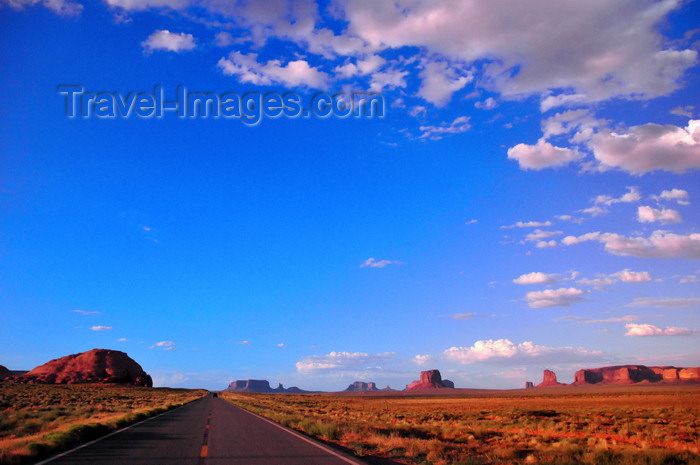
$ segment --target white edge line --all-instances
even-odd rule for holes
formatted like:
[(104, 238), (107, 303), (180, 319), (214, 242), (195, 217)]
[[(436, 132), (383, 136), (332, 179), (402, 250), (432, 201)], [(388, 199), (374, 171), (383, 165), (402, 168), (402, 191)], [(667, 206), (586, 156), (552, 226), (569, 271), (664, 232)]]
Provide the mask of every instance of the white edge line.
[(123, 428), (117, 429), (117, 430), (86, 443), (80, 445), (49, 458), (40, 462), (35, 463), (34, 465), (43, 465), (73, 453), (79, 450), (115, 435), (123, 432), (164, 415), (172, 412), (189, 404), (195, 401), (191, 401), (187, 403), (175, 408), (133, 424)]
[(271, 420), (234, 404), (229, 404), (238, 408), (244, 412), (263, 420), (278, 428), (303, 440), (327, 452), (348, 463), (355, 465), (361, 464), (365, 465), (365, 462), (362, 462), (357, 459), (349, 457), (334, 450), (325, 445), (313, 440), (293, 429), (285, 427)]

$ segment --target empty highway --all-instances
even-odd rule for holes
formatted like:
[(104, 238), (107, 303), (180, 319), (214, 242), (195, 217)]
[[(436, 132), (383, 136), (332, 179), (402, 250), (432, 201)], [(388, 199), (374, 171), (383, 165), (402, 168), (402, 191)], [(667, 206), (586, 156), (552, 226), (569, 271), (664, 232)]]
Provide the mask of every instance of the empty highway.
[(143, 464), (154, 465), (223, 465), (227, 464), (264, 465), (338, 465), (359, 464), (363, 462), (332, 450), (301, 435), (290, 431), (218, 398), (210, 395), (184, 406), (120, 431), (76, 449), (41, 462), (39, 464), (62, 465), (72, 464), (101, 465)]

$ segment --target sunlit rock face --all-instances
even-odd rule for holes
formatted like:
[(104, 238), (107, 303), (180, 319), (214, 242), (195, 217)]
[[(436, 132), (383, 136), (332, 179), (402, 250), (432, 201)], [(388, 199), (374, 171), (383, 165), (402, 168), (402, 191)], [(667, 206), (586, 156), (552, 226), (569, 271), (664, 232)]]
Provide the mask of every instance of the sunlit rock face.
[(687, 368), (667, 366), (659, 366), (649, 367), (641, 365), (625, 365), (623, 366), (614, 366), (580, 370), (575, 373), (574, 378), (574, 385), (596, 384), (616, 384), (625, 385), (641, 383), (657, 383), (661, 382), (665, 383), (684, 382), (700, 382), (700, 367)]
[(124, 352), (104, 349), (94, 349), (86, 352), (70, 355), (52, 360), (22, 375), (9, 378), (10, 381), (25, 383), (50, 384), (69, 384), (92, 383), (120, 384), (152, 387), (152, 379), (137, 362), (132, 359)]
[(449, 380), (443, 380), (439, 370), (433, 369), (434, 370), (421, 371), (419, 380), (414, 381), (407, 386), (406, 390), (430, 389), (443, 388), (454, 388), (454, 383)]

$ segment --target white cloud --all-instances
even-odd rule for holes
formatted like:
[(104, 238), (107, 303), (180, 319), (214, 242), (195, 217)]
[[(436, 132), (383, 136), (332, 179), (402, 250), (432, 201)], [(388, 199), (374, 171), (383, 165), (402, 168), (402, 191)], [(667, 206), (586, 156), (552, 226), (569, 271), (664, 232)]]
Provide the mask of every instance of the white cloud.
[(377, 260), (374, 258), (369, 258), (359, 266), (362, 268), (383, 268), (390, 265), (395, 265), (402, 264), (402, 262), (393, 260)]
[(612, 276), (617, 278), (621, 281), (627, 283), (635, 283), (644, 282), (652, 280), (650, 273), (646, 271), (641, 272), (637, 272), (626, 269), (613, 274)]
[(662, 328), (649, 324), (641, 324), (629, 323), (625, 325), (627, 331), (624, 336), (635, 337), (658, 336), (687, 336), (696, 333), (697, 331), (686, 328), (676, 327), (670, 327)]
[(250, 345), (251, 343), (251, 342), (247, 340), (245, 340), (237, 342), (237, 344), (242, 345)]
[(526, 293), (526, 299), (530, 308), (540, 308), (551, 307), (568, 306), (572, 304), (583, 300), (582, 296), (586, 293), (585, 291), (571, 287), (573, 288), (561, 288), (555, 290), (551, 289), (540, 291), (534, 291)]
[(451, 100), (453, 93), (461, 89), (474, 78), (471, 75), (467, 76), (458, 76), (454, 67), (450, 66), (444, 61), (437, 61), (425, 64), (423, 70), (418, 74), (422, 80), (421, 86), (418, 91), (418, 96), (438, 107), (443, 107)]
[(478, 223), (478, 220), (476, 219), (472, 219), (470, 220), (465, 222), (465, 225), (470, 225)]
[[(614, 317), (603, 319), (588, 319), (576, 317), (571, 317), (572, 320), (577, 321), (578, 324), (598, 324), (613, 323), (628, 322), (637, 321), (639, 317), (636, 315), (627, 315), (622, 317)], [(559, 318), (555, 321), (559, 321), (568, 319), (570, 318), (565, 317)]]
[(276, 84), (282, 84), (288, 87), (305, 87), (324, 89), (328, 87), (329, 75), (309, 65), (307, 61), (301, 59), (289, 62), (284, 66), (280, 60), (271, 60), (264, 64), (258, 62), (256, 53), (244, 54), (238, 51), (232, 51), (227, 58), (221, 58), (217, 64), (225, 75), (234, 75), (238, 76), (239, 81), (244, 83), (249, 82), (253, 84), (265, 86)]
[(283, 343), (279, 343), (278, 342), (277, 347), (287, 347), (287, 344)]
[(96, 311), (88, 311), (76, 309), (74, 310), (72, 310), (72, 312), (79, 313), (85, 315), (95, 314), (99, 314), (102, 312)]
[(618, 203), (631, 203), (638, 202), (641, 198), (641, 194), (638, 188), (634, 186), (627, 186), (628, 192), (624, 194), (618, 198), (613, 198), (609, 196), (605, 195), (601, 195), (597, 196), (594, 200), (594, 204), (603, 204), (609, 206)]
[(553, 357), (560, 360), (567, 359), (576, 359), (602, 356), (601, 352), (571, 347), (549, 347), (535, 344), (529, 341), (517, 344), (507, 339), (499, 339), (495, 340), (477, 340), (472, 347), (452, 347), (444, 351), (442, 355), (445, 359), (463, 364), (470, 364), (491, 361), (501, 361), (511, 359), (522, 361), (529, 359), (537, 359), (545, 357)]
[(639, 237), (629, 237), (614, 233), (603, 233), (597, 232), (589, 233), (579, 236), (567, 236), (560, 242), (565, 245), (571, 245), (594, 240), (601, 242), (608, 253), (615, 255), (648, 258), (677, 258), (700, 259), (700, 233), (692, 233), (688, 235), (680, 235), (661, 230), (653, 231), (649, 238)]
[(370, 85), (369, 90), (372, 92), (381, 92), (386, 88), (392, 89), (399, 88), (403, 88), (407, 85), (405, 77), (409, 74), (408, 71), (404, 71), (397, 68), (392, 68), (387, 70), (373, 73), (370, 79)]
[(512, 225), (500, 226), (501, 229), (519, 228), (542, 227), (547, 227), (553, 224), (551, 221), (539, 222), (535, 221), (531, 221), (525, 222), (519, 221)]
[(490, 97), (489, 97), (483, 101), (479, 101), (475, 102), (474, 106), (479, 109), (486, 110), (491, 110), (497, 107), (498, 106), (497, 102), (494, 98)]
[(656, 200), (661, 200), (674, 201), (681, 205), (688, 205), (691, 203), (687, 200), (689, 197), (688, 192), (681, 189), (674, 188), (670, 190), (663, 190), (660, 195), (656, 196), (651, 196)]
[(535, 145), (530, 145), (521, 143), (508, 149), (507, 154), (508, 158), (518, 161), (520, 168), (525, 169), (540, 170), (545, 168), (562, 166), (574, 161), (580, 160), (584, 155), (577, 150), (555, 146), (541, 138)]
[(638, 2), (631, 0), (616, 2), (582, 2), (571, 0), (556, 2), (523, 1), (515, 3), (502, 1), (480, 2), (453, 2), (445, 0), (388, 2), (380, 5), (362, 0), (344, 0), (336, 4), (348, 23), (348, 33), (361, 38), (376, 49), (412, 46), (421, 48), (428, 54), (435, 54), (468, 63), (478, 60), (488, 60), (483, 79), (489, 86), (506, 95), (538, 93), (554, 89), (562, 89), (549, 95), (560, 103), (604, 100), (612, 97), (645, 98), (668, 94), (679, 86), (678, 81), (687, 68), (695, 64), (697, 55), (696, 51), (665, 49), (657, 27), (672, 10), (680, 7), (678, 2)]
[(646, 307), (669, 308), (679, 308), (700, 305), (700, 298), (665, 298), (645, 297), (633, 298), (633, 302), (627, 305), (629, 307)]
[(196, 46), (193, 35), (184, 33), (173, 33), (167, 30), (156, 30), (143, 42), (141, 44), (147, 54), (157, 50), (164, 50), (178, 53), (180, 52), (194, 49)]
[(126, 338), (120, 338), (119, 337), (118, 342), (126, 342), (129, 340)]
[(471, 129), (470, 117), (466, 116), (461, 116), (455, 118), (449, 125), (445, 123), (438, 126), (431, 125), (421, 126), (419, 128), (422, 133), (418, 138), (437, 140), (442, 139), (443, 136), (447, 134), (455, 134), (465, 132)]
[(302, 357), (296, 364), (297, 371), (307, 373), (329, 371), (375, 370), (379, 368), (379, 365), (391, 360), (395, 356), (393, 352), (375, 354), (371, 354), (360, 352), (337, 352), (333, 351), (326, 355), (318, 355)]
[(420, 366), (426, 366), (426, 365), (434, 363), (435, 358), (431, 355), (430, 354), (426, 354), (424, 355), (416, 355), (412, 360), (412, 362)]
[(157, 348), (163, 348), (163, 350), (170, 350), (174, 349), (175, 342), (171, 341), (160, 341), (151, 346), (150, 345), (150, 349)]
[(634, 174), (642, 174), (657, 170), (663, 170), (679, 173), (700, 168), (700, 120), (690, 120), (686, 128), (682, 128), (671, 125), (660, 125), (651, 123), (631, 127), (625, 132), (614, 132), (608, 129), (600, 131), (591, 138), (590, 144), (595, 156), (604, 166), (620, 168)]
[(113, 330), (113, 327), (99, 325), (97, 326), (92, 326), (90, 329), (93, 331), (109, 331)]
[(232, 35), (228, 32), (224, 31), (221, 31), (215, 35), (215, 44), (219, 47), (227, 47), (235, 43), (236, 41)]
[(129, 11), (140, 11), (153, 8), (165, 8), (180, 9), (186, 7), (190, 2), (187, 0), (105, 0), (109, 6), (123, 9)]
[(689, 283), (695, 283), (700, 282), (700, 278), (696, 275), (689, 275), (680, 279), (680, 283), (684, 284)]
[(649, 206), (639, 206), (637, 215), (638, 221), (642, 223), (647, 222), (660, 222), (663, 224), (674, 223), (678, 223), (682, 222), (681, 214), (678, 211), (670, 209), (663, 209), (659, 210)]
[(680, 116), (684, 116), (690, 119), (694, 118), (693, 117), (693, 111), (695, 107), (692, 105), (685, 105), (687, 106), (673, 108), (670, 112), (672, 114)]
[(33, 6), (37, 4), (40, 4), (57, 14), (66, 17), (76, 17), (81, 14), (83, 7), (81, 4), (67, 0), (4, 0), (2, 3), (9, 5), (12, 9), (20, 10), (28, 6)]
[(526, 235), (525, 240), (529, 242), (536, 242), (563, 234), (563, 231), (546, 231), (537, 229), (532, 232)]
[(530, 273), (524, 274), (512, 280), (514, 283), (522, 285), (541, 284), (546, 284), (551, 283), (556, 281), (556, 275), (552, 274), (547, 274), (540, 272), (532, 272)]

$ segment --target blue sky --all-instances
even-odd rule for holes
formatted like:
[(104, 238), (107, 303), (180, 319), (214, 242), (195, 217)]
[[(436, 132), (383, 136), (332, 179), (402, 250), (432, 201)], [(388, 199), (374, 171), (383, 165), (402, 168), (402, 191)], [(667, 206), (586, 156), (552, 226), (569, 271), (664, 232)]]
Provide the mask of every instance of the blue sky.
[[(223, 389), (232, 379), (266, 379), (307, 389), (341, 390), (356, 379), (403, 389), (421, 370), (437, 368), (459, 387), (515, 388), (540, 379), (543, 368), (554, 369), (568, 383), (576, 369), (614, 364), (700, 365), (700, 232), (698, 226), (700, 131), (698, 1), (548, 1), (494, 2), (402, 1), (381, 3), (356, 0), (235, 2), (180, 0), (5, 0), (1, 1), (0, 196), (0, 363), (12, 369), (29, 369), (54, 358), (99, 347), (125, 351), (152, 374), (157, 385)], [(66, 98), (58, 88), (69, 85), (127, 100), (130, 93), (153, 94), (156, 85), (173, 101), (180, 85), (192, 92), (298, 95), (306, 109), (313, 96), (373, 92), (384, 98), (382, 117), (282, 116), (247, 125), (239, 118), (162, 116), (66, 117)]]

